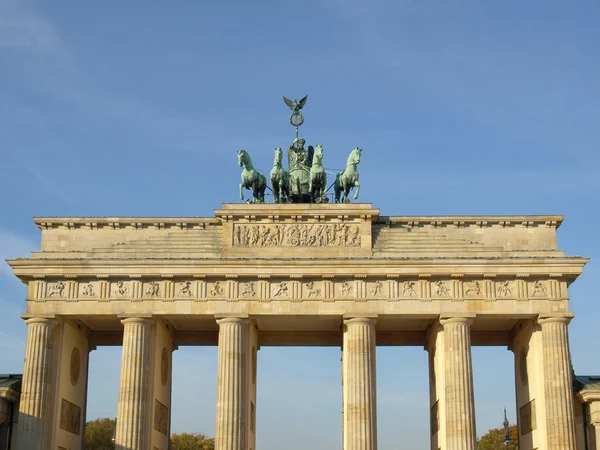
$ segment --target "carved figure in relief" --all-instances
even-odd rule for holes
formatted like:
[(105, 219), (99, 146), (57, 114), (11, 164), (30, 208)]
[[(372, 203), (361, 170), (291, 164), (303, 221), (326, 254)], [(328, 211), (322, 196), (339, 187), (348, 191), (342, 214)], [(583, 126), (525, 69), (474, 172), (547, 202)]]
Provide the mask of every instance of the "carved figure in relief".
[(499, 296), (502, 297), (512, 296), (512, 292), (511, 288), (510, 283), (509, 281), (502, 281), (498, 283), (497, 287), (498, 291), (497, 291)]
[(269, 227), (263, 226), (262, 225), (261, 232), (261, 236), (260, 238), (261, 246), (270, 246), (271, 244), (271, 237), (270, 235), (271, 231)]
[(448, 296), (450, 295), (450, 291), (448, 287), (446, 285), (444, 281), (436, 281), (433, 283), (436, 289), (435, 293), (436, 293), (437, 296)]
[(267, 185), (265, 176), (256, 171), (253, 166), (250, 156), (246, 150), (238, 150), (238, 165), (244, 168), (241, 175), (240, 194), (240, 199), (244, 201), (243, 188), (252, 190), (253, 194), (253, 203), (264, 203), (264, 193)]
[(178, 294), (181, 296), (187, 297), (191, 297), (192, 296), (191, 283), (190, 281), (183, 281), (185, 282), (181, 282), (179, 286), (180, 286)]
[(545, 285), (540, 281), (539, 280), (534, 282), (534, 289), (532, 295), (534, 297), (543, 297), (547, 296), (547, 289)]
[(251, 239), (252, 245), (257, 246), (260, 241), (260, 227), (257, 225), (256, 225), (252, 227), (251, 234)]
[(64, 297), (65, 283), (61, 281), (58, 282), (51, 286), (51, 289), (49, 293), (48, 298), (57, 297), (62, 298)]
[(470, 281), (464, 283), (464, 293), (467, 294), (472, 293), (476, 295), (481, 295), (482, 291), (481, 290), (481, 283), (478, 281)]
[(270, 174), (270, 179), (275, 203), (287, 203), (289, 196), (289, 173), (282, 168), (282, 148), (276, 148), (275, 151), (274, 164)]
[(402, 296), (410, 296), (408, 297), (416, 296), (416, 292), (414, 288), (417, 282), (413, 281), (406, 281), (403, 283)]
[(327, 184), (326, 186), (327, 180), (326, 173), (322, 165), (323, 153), (322, 145), (316, 145), (312, 159), (312, 165), (310, 170), (309, 187), (309, 191), (311, 203), (320, 203), (328, 199), (324, 195), (326, 190)]
[(280, 282), (280, 283), (273, 287), (272, 294), (273, 297), (288, 297), (288, 283), (286, 282)]
[(347, 243), (348, 246), (360, 246), (361, 242), (360, 232), (360, 228), (358, 226), (354, 227), (350, 233), (349, 240)]
[(384, 286), (382, 282), (381, 281), (377, 281), (371, 288), (370, 290), (370, 294), (373, 296), (383, 296), (383, 288)]
[(82, 293), (83, 296), (86, 297), (91, 297), (95, 296), (95, 291), (94, 293), (93, 285), (90, 283), (88, 283), (88, 284), (84, 286)]
[(157, 282), (150, 282), (147, 289), (145, 293), (148, 296), (153, 298), (160, 297), (160, 284)]
[(238, 226), (234, 227), (233, 236), (233, 245), (236, 246), (240, 246), (244, 245), (243, 243), (242, 236), (242, 232), (243, 228)]
[(315, 297), (319, 297), (321, 294), (321, 289), (315, 287), (315, 283), (311, 281), (311, 282), (305, 284), (305, 289), (308, 298)]
[(127, 295), (129, 291), (128, 287), (125, 286), (123, 281), (119, 280), (116, 284), (115, 292), (117, 296), (122, 297), (123, 297)]
[(352, 296), (353, 294), (353, 289), (354, 291), (353, 285), (352, 285), (347, 281), (343, 281), (341, 285), (341, 289), (343, 297), (344, 296)]
[(253, 282), (244, 282), (246, 283), (242, 283), (242, 289), (241, 296), (244, 297), (255, 297), (256, 293)]
[(345, 228), (345, 224), (341, 223), (339, 224), (334, 225), (334, 245), (337, 246), (342, 246), (345, 242), (343, 233)]
[(276, 225), (273, 230), (273, 232), (271, 236), (271, 239), (270, 246), (277, 246), (281, 245), (281, 242), (283, 237), (282, 228), (284, 228), (280, 225)]
[[(354, 199), (358, 198), (360, 186), (359, 181), (359, 173), (357, 170), (357, 166), (360, 162), (362, 148), (356, 147), (350, 154), (347, 160), (346, 169), (337, 175), (334, 183), (335, 197), (335, 202), (340, 204), (340, 201), (344, 203), (349, 203), (350, 201), (348, 197), (351, 189), (356, 188)], [(343, 193), (341, 200), (339, 196)]]
[(217, 282), (214, 282), (213, 286), (210, 292), (211, 296), (215, 297), (222, 296), (224, 295), (224, 291), (222, 287), (221, 286), (219, 281), (215, 281)]

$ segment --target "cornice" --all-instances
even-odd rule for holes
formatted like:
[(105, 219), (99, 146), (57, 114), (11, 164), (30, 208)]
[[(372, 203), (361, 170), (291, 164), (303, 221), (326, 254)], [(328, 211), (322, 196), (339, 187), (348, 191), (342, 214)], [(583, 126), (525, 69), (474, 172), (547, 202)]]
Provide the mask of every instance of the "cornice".
[(213, 225), (220, 225), (223, 220), (255, 216), (268, 217), (295, 217), (332, 216), (368, 218), (382, 224), (405, 225), (409, 227), (429, 226), (440, 227), (450, 226), (459, 228), (469, 226), (486, 227), (495, 225), (503, 227), (559, 227), (565, 218), (559, 215), (525, 216), (379, 216), (380, 209), (372, 209), (371, 204), (325, 205), (315, 205), (307, 210), (307, 205), (266, 205), (223, 205), (223, 209), (213, 211), (216, 217), (34, 217), (34, 222), (39, 229), (63, 229), (67, 230), (82, 229), (90, 230), (101, 229), (184, 229), (203, 228)]
[(465, 276), (479, 275), (491, 277), (498, 276), (511, 276), (523, 278), (546, 276), (558, 279), (567, 279), (570, 283), (581, 274), (584, 266), (589, 259), (578, 257), (559, 257), (555, 258), (501, 258), (487, 259), (483, 258), (413, 259), (339, 258), (294, 258), (287, 259), (265, 258), (148, 259), (17, 259), (8, 261), (15, 274), (24, 281), (42, 277), (95, 276), (108, 276), (137, 275), (147, 276), (223, 274), (234, 273), (248, 275), (280, 274), (297, 273), (332, 276), (342, 272), (377, 274), (385, 275), (451, 276), (459, 272)]
[(584, 389), (578, 392), (577, 391), (577, 395), (581, 401), (585, 403), (600, 402), (600, 390), (596, 389)]
[(63, 229), (68, 230), (83, 229), (87, 230), (108, 229), (182, 229), (205, 228), (208, 226), (220, 225), (222, 221), (216, 218), (202, 217), (35, 217), (33, 220), (37, 227), (42, 230), (53, 229)]
[(458, 228), (469, 226), (474, 226), (483, 228), (495, 225), (502, 227), (513, 227), (518, 226), (527, 228), (545, 226), (543, 227), (557, 228), (563, 223), (564, 216), (558, 215), (521, 216), (517, 215), (497, 216), (494, 215), (490, 216), (380, 216), (376, 222), (377, 223), (400, 225), (405, 225), (410, 228), (428, 225), (432, 226), (436, 228), (441, 227), (450, 226)]

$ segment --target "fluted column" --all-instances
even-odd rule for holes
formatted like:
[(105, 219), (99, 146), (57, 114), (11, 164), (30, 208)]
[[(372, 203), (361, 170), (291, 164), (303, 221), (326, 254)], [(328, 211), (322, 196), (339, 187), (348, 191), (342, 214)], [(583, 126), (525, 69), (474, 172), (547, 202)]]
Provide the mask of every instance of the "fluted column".
[(376, 351), (375, 320), (370, 318), (352, 318), (344, 321), (345, 327), (343, 338), (343, 394), (344, 405), (343, 410), (344, 450), (377, 450), (376, 389)]
[(52, 348), (52, 332), (54, 321), (43, 318), (33, 318), (26, 320), (28, 330), (23, 377), (17, 431), (17, 440), (15, 448), (19, 450), (42, 450), (46, 448), (47, 436), (51, 411), (48, 407), (48, 399), (50, 368)]
[(149, 415), (152, 410), (152, 402), (148, 395), (149, 387), (149, 378), (151, 359), (150, 350), (151, 320), (140, 318), (128, 318), (121, 321), (124, 325), (123, 344), (116, 430), (116, 450), (146, 450), (149, 445)]
[(248, 330), (249, 320), (242, 318), (225, 318), (217, 321), (219, 328), (218, 351), (218, 374), (216, 424), (215, 450), (247, 450), (247, 425), (248, 417), (247, 398), (248, 394), (247, 363), (248, 358), (246, 341), (248, 337)]
[(542, 328), (543, 353), (544, 391), (546, 407), (547, 450), (576, 450), (576, 445), (572, 382), (572, 378), (568, 340), (568, 327), (571, 317), (557, 316), (553, 317), (541, 318), (538, 321)]
[(445, 392), (446, 450), (476, 450), (476, 432), (471, 351), (470, 326), (473, 319), (461, 317), (454, 317), (440, 320), (444, 330)]

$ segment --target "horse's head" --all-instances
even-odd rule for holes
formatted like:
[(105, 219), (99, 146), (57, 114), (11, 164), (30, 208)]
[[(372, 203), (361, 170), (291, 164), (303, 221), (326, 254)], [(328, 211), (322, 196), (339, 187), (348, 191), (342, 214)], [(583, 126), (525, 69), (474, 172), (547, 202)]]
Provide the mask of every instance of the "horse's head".
[(323, 158), (323, 148), (320, 144), (315, 147), (313, 157), (312, 163), (314, 164), (317, 163), (321, 163), (321, 162)]
[(274, 166), (278, 166), (281, 165), (282, 161), (282, 149), (280, 148), (276, 148), (275, 151), (274, 162)]
[(248, 163), (250, 160), (249, 155), (246, 150), (238, 150), (238, 165), (241, 167), (247, 167)]
[(347, 161), (347, 166), (352, 165), (357, 165), (360, 163), (360, 159), (362, 150), (362, 148), (356, 147), (350, 154)]

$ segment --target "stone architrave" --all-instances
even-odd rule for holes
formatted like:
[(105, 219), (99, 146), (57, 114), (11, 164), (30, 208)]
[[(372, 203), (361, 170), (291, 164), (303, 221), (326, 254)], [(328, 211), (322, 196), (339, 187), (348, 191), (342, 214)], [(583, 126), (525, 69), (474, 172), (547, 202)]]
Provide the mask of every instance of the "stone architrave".
[(472, 368), (470, 329), (473, 319), (464, 317), (451, 317), (440, 320), (444, 334), (445, 386), (446, 450), (476, 450), (477, 446), (476, 439), (475, 413)]
[(48, 404), (50, 370), (54, 321), (44, 318), (33, 318), (26, 320), (28, 331), (21, 396), (15, 448), (26, 450), (43, 450), (47, 448), (47, 444), (51, 409)]
[(249, 331), (249, 320), (245, 318), (231, 318), (217, 319), (219, 327), (218, 350), (218, 380), (217, 393), (215, 450), (247, 450), (249, 413), (247, 405), (248, 393), (248, 353), (247, 342)]
[(568, 326), (571, 316), (551, 316), (549, 317), (541, 317), (538, 321), (542, 329), (543, 349), (543, 366), (545, 385), (544, 389), (546, 408), (547, 450), (575, 450), (576, 448), (572, 377), (568, 341)]
[(148, 448), (149, 430), (149, 415), (152, 411), (153, 403), (149, 396), (150, 368), (151, 364), (150, 345), (152, 320), (134, 317), (121, 320), (124, 326), (120, 384), (117, 415), (116, 440), (116, 450), (144, 450)]
[(376, 391), (376, 352), (375, 319), (369, 318), (354, 318), (344, 320), (343, 351), (342, 361), (343, 367), (343, 450), (377, 450)]

